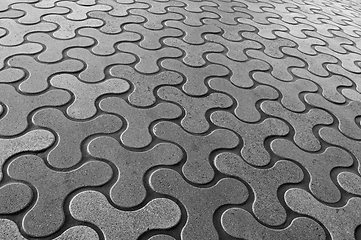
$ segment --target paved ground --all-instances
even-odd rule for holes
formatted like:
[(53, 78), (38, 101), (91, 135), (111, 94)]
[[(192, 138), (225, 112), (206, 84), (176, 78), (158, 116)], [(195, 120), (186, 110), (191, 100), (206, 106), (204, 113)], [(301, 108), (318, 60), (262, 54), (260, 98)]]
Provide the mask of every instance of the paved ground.
[(300, 239), (305, 240), (328, 239), (340, 240), (361, 239), (361, 142), (361, 4), (356, 1), (338, 0), (90, 0), (69, 1), (48, 0), (1, 0), (0, 5), (0, 232), (0, 240), (36, 239), (79, 240), (108, 239), (197, 240), (230, 239)]

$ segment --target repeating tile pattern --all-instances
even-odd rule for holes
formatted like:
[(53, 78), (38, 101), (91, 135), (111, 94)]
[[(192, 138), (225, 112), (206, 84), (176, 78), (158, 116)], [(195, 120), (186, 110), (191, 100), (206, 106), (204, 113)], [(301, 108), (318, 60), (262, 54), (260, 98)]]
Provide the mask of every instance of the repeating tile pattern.
[(337, 240), (361, 239), (361, 2), (354, 0), (0, 0), (0, 240), (50, 239), (63, 240), (234, 240), (238, 239), (257, 240), (267, 239), (296, 240), (318, 239)]

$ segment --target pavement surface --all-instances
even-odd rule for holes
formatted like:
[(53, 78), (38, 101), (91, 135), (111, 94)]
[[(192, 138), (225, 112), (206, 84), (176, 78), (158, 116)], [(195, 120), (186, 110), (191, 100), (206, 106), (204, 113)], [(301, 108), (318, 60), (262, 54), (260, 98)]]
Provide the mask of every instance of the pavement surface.
[(44, 0), (0, 0), (0, 240), (40, 239), (75, 240), (133, 240), (198, 240), (229, 239), (306, 240), (329, 239), (338, 240), (361, 239), (361, 70), (361, 2), (354, 0), (82, 0), (76, 1)]

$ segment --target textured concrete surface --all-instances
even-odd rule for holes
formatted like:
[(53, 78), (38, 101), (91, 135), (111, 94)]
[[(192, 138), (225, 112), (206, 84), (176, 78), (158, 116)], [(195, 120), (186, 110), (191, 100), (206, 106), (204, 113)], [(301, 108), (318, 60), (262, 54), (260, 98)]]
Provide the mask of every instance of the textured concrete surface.
[(0, 0), (0, 240), (216, 240), (279, 240), (361, 240), (361, 2), (356, 0)]

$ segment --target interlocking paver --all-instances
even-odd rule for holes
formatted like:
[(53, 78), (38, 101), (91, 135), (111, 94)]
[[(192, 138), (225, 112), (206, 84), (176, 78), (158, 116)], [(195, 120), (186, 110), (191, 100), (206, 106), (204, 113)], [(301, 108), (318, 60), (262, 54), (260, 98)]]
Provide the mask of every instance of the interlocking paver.
[[(54, 32), (52, 34), (55, 38), (63, 40), (67, 39), (71, 39), (75, 37), (76, 35), (76, 30), (82, 27), (87, 27), (85, 26), (94, 27), (98, 27), (103, 25), (103, 21), (102, 21), (98, 19), (93, 19), (89, 18), (81, 21), (71, 20), (61, 15), (56, 15), (50, 14), (52, 15), (47, 15), (43, 17), (44, 20), (49, 22), (56, 26), (54, 23), (58, 24), (60, 27)], [(53, 30), (55, 29), (50, 29)]]
[(11, 214), (19, 211), (23, 209), (28, 205), (29, 205), (33, 198), (33, 194), (32, 191), (30, 187), (22, 183), (10, 183), (0, 187), (0, 214)]
[(72, 58), (81, 60), (88, 63), (86, 67), (79, 75), (79, 79), (86, 82), (93, 83), (101, 81), (105, 78), (104, 68), (111, 65), (118, 64), (129, 64), (135, 62), (136, 58), (132, 55), (128, 53), (122, 53), (118, 52), (110, 56), (99, 56), (94, 54), (90, 51), (84, 48), (71, 48), (67, 53), (68, 56)]
[(0, 84), (0, 102), (4, 104), (7, 110), (5, 115), (0, 120), (0, 135), (10, 136), (18, 134), (22, 132), (27, 128), (28, 124), (27, 116), (35, 109), (46, 106), (60, 106), (69, 102), (70, 98), (70, 94), (63, 90), (50, 90), (46, 92), (39, 95), (25, 95), (18, 93), (14, 87), (10, 85)]
[(267, 73), (261, 72), (256, 72), (252, 74), (252, 78), (258, 82), (267, 85), (269, 85), (277, 89), (282, 93), (282, 97), (281, 102), (283, 106), (292, 111), (297, 112), (303, 112), (306, 108), (304, 103), (299, 99), (299, 94), (305, 92), (315, 92), (318, 90), (317, 85), (312, 82), (308, 80), (302, 79), (297, 79), (296, 81), (288, 82), (281, 81), (275, 78), (271, 75)]
[(256, 124), (251, 124), (243, 122), (238, 119), (232, 114), (228, 112), (222, 111), (217, 111), (211, 114), (211, 120), (215, 125), (232, 130), (237, 133), (241, 137), (243, 141), (243, 145), (241, 150), (241, 154), (244, 159), (250, 164), (258, 166), (263, 166), (267, 165), (270, 161), (270, 155), (266, 150), (263, 145), (265, 139), (271, 136), (282, 136), (286, 135), (289, 131), (288, 127), (285, 123), (278, 119), (273, 118), (269, 118), (260, 123)]
[(361, 139), (361, 130), (358, 124), (356, 123), (355, 118), (361, 114), (361, 102), (356, 101), (352, 101), (344, 105), (335, 104), (327, 100), (321, 96), (313, 93), (308, 93), (305, 97), (306, 102), (311, 105), (322, 109), (326, 109), (334, 114), (338, 120), (338, 127), (340, 131), (344, 134), (349, 137), (357, 140)]
[(187, 162), (183, 165), (182, 170), (185, 177), (190, 181), (199, 184), (204, 184), (210, 182), (214, 177), (214, 172), (209, 162), (209, 156), (214, 150), (221, 149), (228, 149), (236, 147), (238, 145), (239, 141), (238, 137), (231, 131), (223, 129), (218, 129), (205, 136), (197, 136), (190, 134), (185, 131), (177, 124), (168, 122), (160, 122), (155, 125), (153, 129), (154, 133), (158, 138), (176, 143), (186, 151), (187, 157)]
[(356, 197), (350, 198), (347, 202), (345, 206), (341, 207), (331, 207), (323, 204), (316, 200), (311, 194), (304, 190), (300, 189), (293, 188), (288, 190), (285, 194), (285, 200), (287, 204), (292, 210), (305, 215), (311, 216), (321, 222), (326, 228), (330, 232), (332, 239), (336, 240), (345, 239), (354, 239), (354, 233), (357, 226), (360, 225), (361, 213), (360, 209), (361, 203), (361, 199)]
[(198, 68), (197, 67), (197, 71), (192, 71), (193, 68), (189, 66), (178, 60), (172, 59), (167, 59), (161, 62), (161, 66), (167, 69), (175, 71), (183, 74), (186, 78), (186, 82), (183, 84), (182, 89), (186, 94), (193, 96), (200, 96), (205, 94), (209, 91), (206, 85), (206, 81), (209, 77), (218, 76), (225, 76), (230, 73), (227, 68), (222, 65), (212, 64)]
[[(0, 40), (0, 44), (2, 45), (9, 46), (13, 46), (18, 45), (24, 43), (25, 37), (25, 35), (34, 32), (50, 32), (56, 29), (56, 24), (47, 22), (41, 22), (35, 25), (24, 25), (17, 22), (16, 20), (12, 19), (0, 19), (0, 24), (1, 28), (6, 29), (8, 33), (7, 35), (1, 37)], [(24, 45), (20, 46), (23, 47)]]
[(301, 148), (307, 151), (317, 151), (321, 149), (321, 144), (314, 134), (313, 130), (316, 125), (328, 125), (333, 123), (333, 119), (331, 115), (327, 112), (323, 110), (319, 109), (312, 109), (308, 112), (302, 113), (293, 112), (286, 109), (279, 103), (274, 101), (266, 101), (261, 103), (261, 107), (262, 111), (269, 115), (283, 119), (292, 125), (295, 131), (294, 137), (293, 138), (295, 143)]
[(150, 30), (140, 25), (134, 24), (128, 24), (124, 26), (124, 29), (129, 31), (139, 33), (142, 37), (142, 41), (138, 44), (143, 48), (151, 50), (155, 50), (160, 48), (162, 47), (161, 40), (162, 38), (167, 37), (178, 37), (183, 35), (183, 32), (177, 29), (171, 29), (171, 28), (154, 31), (155, 30)]
[(1, 0), (0, 5), (0, 240), (27, 239), (165, 239), (169, 240), (182, 239), (326, 239), (359, 239), (361, 232), (359, 216), (361, 212), (359, 205), (361, 176), (361, 111), (361, 6), (359, 2), (348, 0), (123, 0)]
[(95, 100), (100, 96), (106, 94), (119, 94), (128, 91), (130, 87), (129, 83), (122, 79), (115, 79), (117, 78), (108, 79), (102, 82), (93, 84), (89, 84), (82, 82), (77, 78), (73, 75), (69, 74), (59, 74), (51, 78), (50, 82), (52, 86), (63, 89), (66, 89), (70, 91), (75, 95), (75, 99), (73, 103), (67, 108), (67, 114), (71, 117), (77, 119), (86, 119), (91, 117), (96, 114), (97, 110), (94, 104)]
[(140, 107), (147, 107), (152, 105), (157, 102), (154, 93), (154, 89), (162, 85), (177, 85), (183, 81), (183, 77), (178, 72), (181, 72), (177, 69), (173, 69), (179, 71), (177, 72), (171, 71), (164, 71), (160, 73), (152, 75), (148, 75), (137, 72), (135, 69), (129, 66), (121, 65), (116, 65), (110, 69), (110, 74), (115, 77), (127, 80), (134, 86), (133, 92), (128, 95), (128, 101), (133, 105)]
[(240, 204), (246, 201), (249, 195), (247, 188), (243, 183), (234, 179), (225, 178), (217, 182), (215, 186), (204, 188), (200, 188), (193, 186), (186, 182), (178, 172), (168, 169), (159, 169), (151, 174), (149, 182), (152, 188), (156, 191), (163, 194), (172, 196), (180, 200), (184, 206), (187, 212), (188, 220), (181, 233), (181, 238), (185, 240), (192, 239), (217, 239), (217, 232), (212, 223), (212, 217), (216, 209), (225, 204)]
[(284, 158), (290, 159), (297, 162), (306, 168), (310, 175), (310, 180), (309, 187), (312, 193), (319, 199), (325, 202), (334, 203), (340, 200), (341, 194), (339, 190), (332, 181), (330, 174), (331, 170), (336, 167), (348, 167), (352, 165), (353, 161), (351, 155), (344, 150), (337, 147), (329, 147), (321, 153), (308, 153), (298, 148), (295, 144), (288, 140), (282, 139), (277, 139), (272, 141), (271, 148), (276, 154)]
[(96, 118), (85, 121), (74, 121), (69, 119), (59, 110), (52, 108), (47, 108), (39, 110), (35, 113), (31, 121), (36, 125), (54, 130), (58, 135), (58, 141), (56, 146), (49, 153), (47, 160), (51, 166), (58, 168), (69, 168), (77, 164), (81, 159), (82, 155), (80, 145), (84, 139), (90, 136), (90, 135), (111, 133), (119, 130), (122, 125), (122, 120), (113, 115), (101, 115), (96, 117)]
[(116, 47), (121, 51), (129, 53), (133, 53), (134, 55), (138, 56), (140, 60), (136, 63), (135, 68), (140, 72), (148, 74), (156, 73), (160, 70), (157, 64), (160, 58), (176, 58), (182, 56), (182, 51), (177, 48), (171, 47), (165, 47), (160, 49), (154, 50), (148, 50), (140, 47), (136, 44), (132, 43), (121, 43)]
[(137, 148), (141, 148), (145, 147), (151, 143), (152, 137), (149, 132), (149, 125), (153, 122), (160, 119), (173, 119), (177, 118), (181, 115), (182, 111), (177, 105), (170, 103), (160, 103), (150, 108), (145, 109), (143, 108), (137, 108), (130, 105), (127, 102), (120, 98), (113, 97), (109, 97), (104, 99), (100, 101), (100, 109), (106, 112), (117, 114), (125, 118), (127, 126), (127, 129), (121, 134), (120, 138), (123, 144), (128, 147)]
[(61, 40), (54, 38), (49, 35), (45, 33), (32, 33), (27, 36), (27, 40), (32, 41), (30, 42), (40, 43), (46, 46), (45, 51), (41, 52), (37, 57), (38, 60), (43, 62), (50, 63), (60, 61), (64, 57), (62, 52), (66, 49), (73, 47), (86, 47), (91, 46), (95, 41), (90, 38), (82, 37), (78, 37), (70, 39), (65, 39)]
[(90, 50), (95, 54), (100, 55), (111, 55), (115, 53), (116, 51), (114, 47), (115, 44), (122, 42), (133, 42), (137, 41), (141, 39), (141, 35), (140, 35), (136, 33), (122, 32), (118, 34), (106, 34), (96, 29), (92, 28), (83, 28), (78, 31), (79, 34), (83, 36), (87, 36), (97, 40), (97, 44)]
[(283, 229), (272, 229), (265, 226), (259, 223), (250, 213), (243, 209), (239, 208), (231, 208), (222, 213), (222, 225), (226, 232), (230, 235), (237, 238), (246, 239), (293, 239), (297, 240), (310, 239), (317, 239), (322, 240), (326, 239), (325, 233), (321, 226), (315, 221), (309, 218), (303, 217), (299, 217), (294, 219), (288, 227)]
[(225, 79), (219, 78), (214, 78), (210, 80), (209, 84), (212, 89), (226, 93), (235, 98), (237, 102), (237, 106), (234, 111), (236, 116), (243, 121), (248, 122), (256, 122), (260, 120), (261, 116), (260, 112), (256, 109), (255, 103), (261, 100), (272, 99), (276, 99), (279, 95), (275, 89), (271, 87), (264, 85), (259, 85), (254, 88), (250, 89), (246, 89), (238, 87), (234, 85), (229, 81)]
[(258, 70), (265, 71), (271, 68), (270, 67), (269, 64), (261, 60), (255, 59), (251, 59), (247, 61), (241, 62), (232, 61), (224, 55), (215, 53), (207, 54), (207, 60), (214, 63), (225, 66), (230, 69), (232, 74), (229, 80), (235, 85), (242, 88), (249, 88), (253, 86), (254, 82), (250, 76), (250, 72)]
[(22, 227), (26, 233), (31, 236), (38, 237), (46, 236), (52, 234), (60, 228), (64, 222), (65, 218), (63, 207), (64, 200), (70, 192), (82, 187), (89, 186), (98, 186), (107, 182), (112, 177), (112, 169), (108, 164), (98, 161), (89, 161), (78, 168), (67, 172), (60, 172), (49, 169), (40, 157), (33, 155), (24, 155), (17, 158), (9, 165), (8, 172), (9, 176), (15, 179), (25, 181), (30, 183), (36, 188), (38, 195), (34, 206), (25, 215), (22, 223)]
[(152, 167), (160, 165), (171, 165), (175, 164), (181, 160), (183, 154), (180, 148), (173, 144), (169, 143), (162, 143), (158, 144), (148, 151), (142, 152), (134, 152), (126, 149), (119, 144), (120, 143), (113, 138), (107, 137), (98, 137), (91, 141), (86, 150), (94, 157), (108, 160), (115, 164), (119, 172), (117, 181), (112, 187), (110, 191), (110, 198), (115, 204), (121, 207), (132, 207), (136, 206), (142, 202), (146, 196), (146, 190), (143, 184), (143, 175)]
[(162, 41), (165, 45), (178, 48), (184, 51), (185, 55), (182, 59), (183, 62), (188, 65), (194, 67), (200, 67), (205, 65), (206, 64), (205, 60), (202, 56), (207, 53), (212, 52), (220, 52), (224, 51), (224, 47), (221, 45), (217, 43), (210, 43), (208, 42), (204, 44), (200, 45), (195, 45), (189, 44), (177, 38), (166, 38)]
[(109, 240), (124, 239), (135, 239), (145, 231), (153, 229), (167, 229), (172, 227), (177, 224), (180, 219), (181, 213), (180, 209), (177, 204), (171, 200), (164, 198), (157, 198), (152, 200), (146, 205), (140, 209), (133, 211), (124, 211), (116, 209), (110, 204), (105, 196), (99, 192), (87, 190), (78, 194), (70, 201), (70, 211), (73, 217), (79, 220), (90, 222), (98, 226)]
[(250, 185), (254, 192), (255, 200), (252, 205), (252, 209), (256, 217), (262, 222), (268, 225), (275, 226), (283, 224), (286, 220), (287, 215), (286, 211), (277, 198), (277, 191), (280, 186), (287, 183), (299, 183), (303, 178), (303, 174), (301, 169), (295, 164), (291, 162), (282, 160), (278, 161), (271, 169), (258, 169), (248, 164), (238, 155), (231, 153), (221, 153), (215, 157), (215, 166), (219, 171), (228, 175), (235, 176), (240, 178)]
[(169, 86), (164, 86), (157, 91), (157, 95), (162, 99), (168, 101), (180, 104), (185, 110), (185, 115), (181, 121), (181, 124), (184, 129), (192, 133), (202, 133), (206, 132), (209, 128), (209, 124), (205, 117), (205, 112), (213, 108), (226, 108), (230, 107), (233, 103), (232, 99), (228, 96), (224, 94), (220, 93), (212, 93), (206, 96), (200, 98), (187, 95), (177, 88)]
[(20, 68), (28, 70), (28, 76), (25, 80), (21, 82), (19, 86), (19, 90), (24, 93), (39, 93), (43, 91), (49, 87), (48, 81), (51, 76), (58, 73), (68, 72), (68, 73), (80, 71), (84, 66), (84, 65), (81, 61), (72, 59), (64, 60), (65, 61), (50, 64), (48, 63), (41, 63), (37, 61), (31, 56), (23, 56), (20, 55), (12, 57), (8, 60), (8, 64), (12, 67)]

